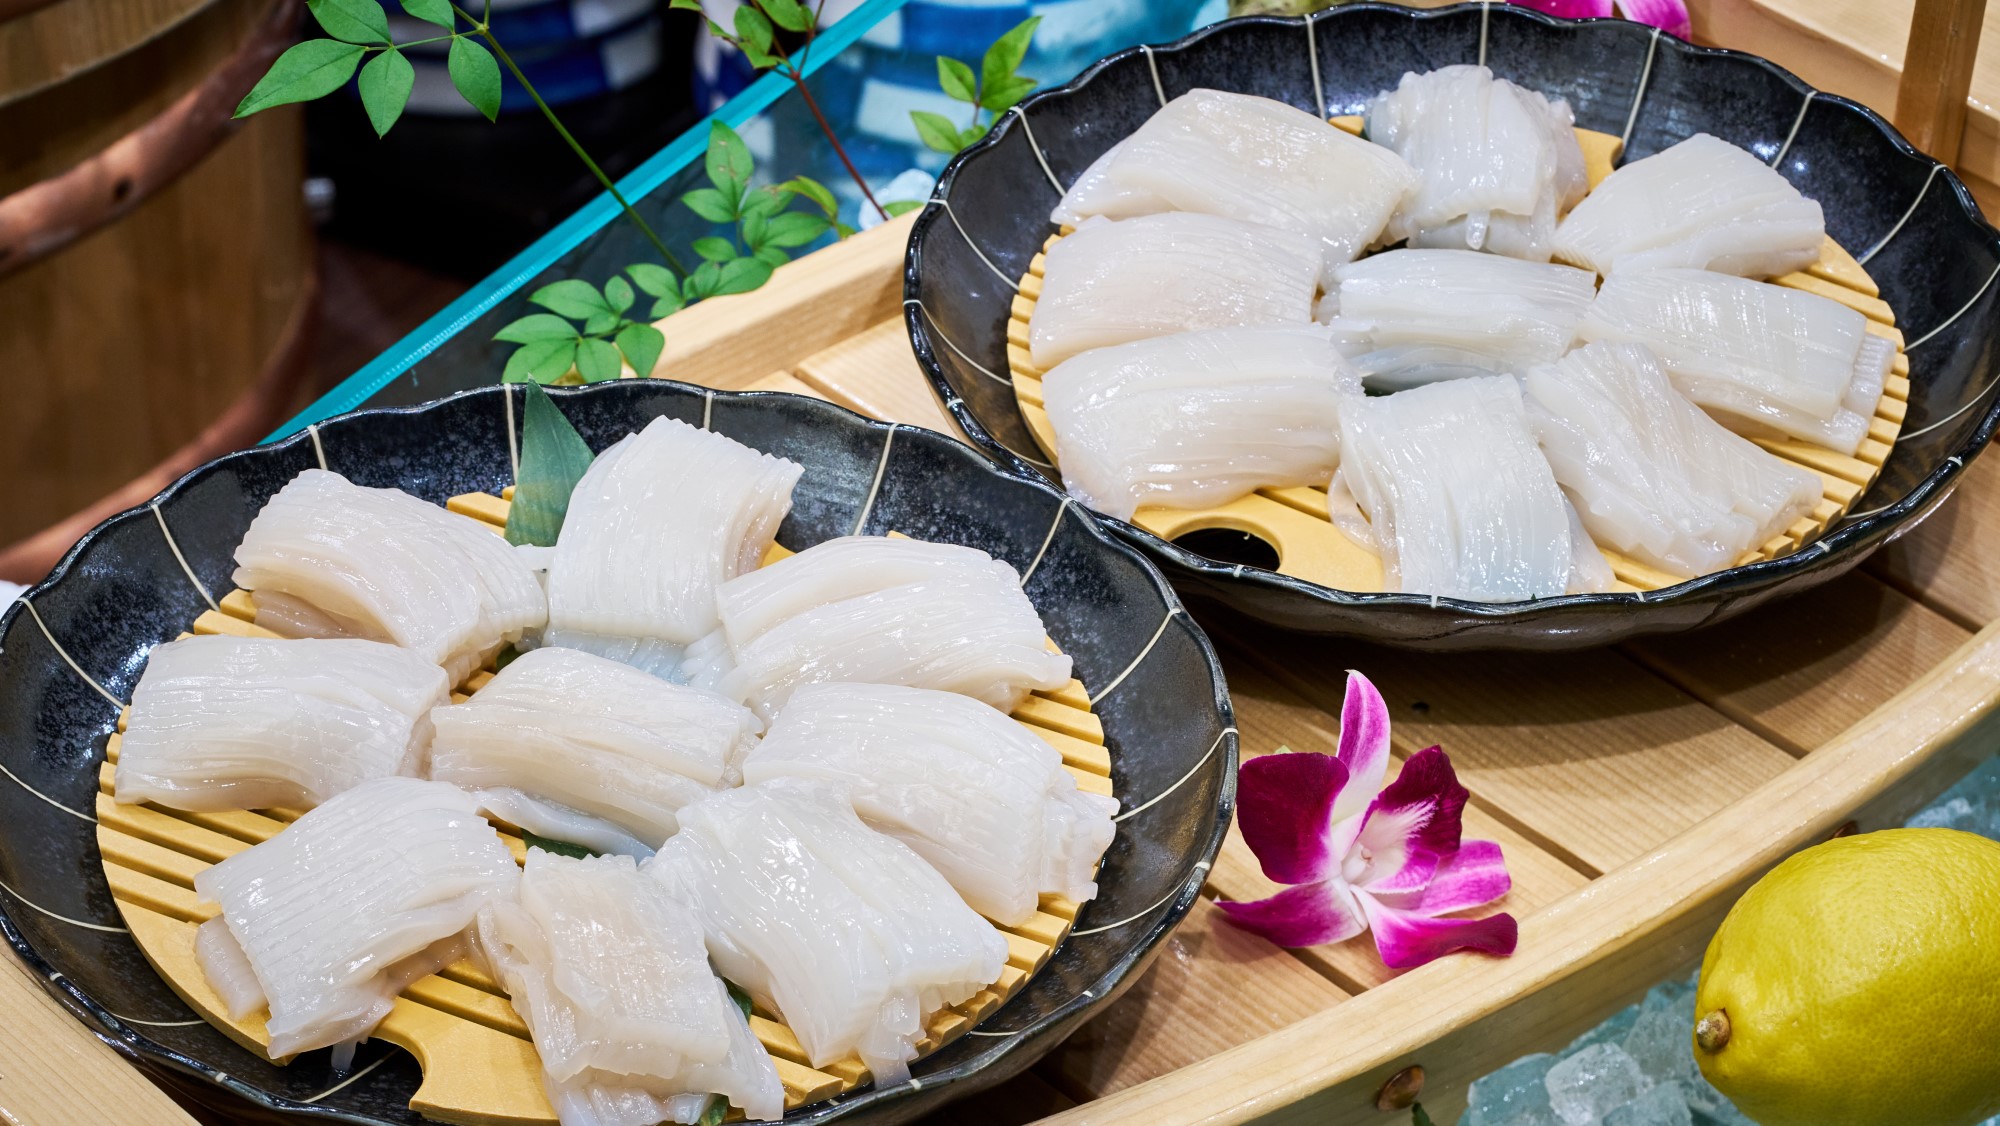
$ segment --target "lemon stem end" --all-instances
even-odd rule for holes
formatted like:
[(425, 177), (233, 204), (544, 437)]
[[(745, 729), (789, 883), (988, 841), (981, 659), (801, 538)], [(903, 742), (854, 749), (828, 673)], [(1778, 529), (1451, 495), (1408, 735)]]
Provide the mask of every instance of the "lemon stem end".
[(1728, 1045), (1731, 1035), (1731, 1024), (1726, 1010), (1716, 1009), (1702, 1016), (1695, 1026), (1695, 1038), (1698, 1045), (1703, 1051), (1712, 1054), (1720, 1052)]

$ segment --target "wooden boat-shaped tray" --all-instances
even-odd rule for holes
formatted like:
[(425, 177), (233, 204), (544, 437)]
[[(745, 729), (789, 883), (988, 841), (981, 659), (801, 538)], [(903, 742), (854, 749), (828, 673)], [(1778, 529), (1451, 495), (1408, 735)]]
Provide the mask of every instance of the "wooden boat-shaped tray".
[[(1129, 1126), (1260, 1121), (1336, 1126), (1408, 1122), (1375, 1106), (1385, 1081), (1413, 1064), (1426, 1070), (1421, 1102), (1440, 1126), (1456, 1119), (1471, 1081), (1522, 1054), (1558, 1047), (1670, 975), (1689, 973), (1734, 896), (1773, 863), (1855, 821), (1864, 830), (1899, 822), (1999, 744), (2000, 599), (2000, 459), (1976, 460), (1952, 502), (1853, 574), (1705, 632), (1646, 639), (1592, 652), (1431, 654), (1219, 624), (1210, 628), (1227, 670), (1246, 757), (1278, 749), (1332, 750), (1345, 668), (1366, 671), (1391, 703), (1398, 758), (1437, 742), (1472, 792), (1466, 835), (1502, 843), (1515, 889), (1499, 906), (1522, 919), (1520, 950), (1509, 960), (1456, 956), (1398, 976), (1383, 969), (1366, 936), (1340, 945), (1287, 951), (1229, 927), (1206, 900), (1196, 906), (1149, 973), (1095, 1021), (1019, 1078), (949, 1109), (933, 1121), (1002, 1126), (1048, 1117), (1052, 1123)], [(671, 318), (660, 374), (717, 387), (781, 390), (827, 398), (872, 415), (956, 434), (919, 371), (901, 314), (905, 218), (784, 267), (762, 291), (700, 304)], [(1208, 900), (1254, 898), (1273, 889), (1233, 832), (1205, 888)]]
[[(262, 1055), (268, 1042), (262, 1014), (234, 1021), (202, 972), (193, 950), (197, 926), (217, 913), (196, 899), (193, 880), (201, 870), (274, 835), (302, 814), (296, 809), (194, 813), (149, 805), (120, 805), (111, 797), (121, 735), (111, 735), (100, 771), (96, 834), (109, 886), (122, 918), (149, 962), (190, 1007), (243, 1046)], [(543, 1091), (540, 1065), (526, 1027), (495, 980), (468, 959), (409, 986), (374, 1034), (414, 1054), (425, 1076), (410, 1106), (430, 1119), (469, 1126), (554, 1126), (556, 1119)], [(918, 1046), (920, 1057), (964, 1034), (1007, 1001), (1044, 963), (1072, 928), (1079, 904), (1050, 894), (1027, 922), (998, 928), (1008, 944), (1008, 961), (997, 981), (967, 1000), (933, 1015)], [(1056, 748), (1081, 789), (1111, 796), (1110, 763), (1103, 730), (1080, 681), (1030, 696), (1011, 714), (1018, 723)], [(815, 1069), (779, 1014), (758, 1008), (750, 1025), (774, 1059), (784, 1086), (787, 1111), (854, 1089), (871, 1078), (858, 1056)], [(253, 597), (238, 589), (193, 621), (190, 633), (277, 637), (256, 624)], [(510, 510), (511, 488), (505, 496), (470, 494), (451, 498), (446, 507), (502, 531)], [(493, 679), (491, 666), (474, 672), (452, 695), (460, 703)], [(495, 823), (519, 863), (527, 850), (517, 829)], [(791, 553), (773, 544), (765, 564)]]
[[(1758, 444), (1787, 462), (1819, 476), (1824, 494), (1816, 508), (1772, 539), (1735, 561), (1741, 565), (1787, 555), (1822, 535), (1872, 486), (1902, 427), (1909, 393), (1909, 366), (1894, 314), (1861, 264), (1829, 237), (1818, 262), (1806, 270), (1774, 278), (1772, 283), (1830, 298), (1865, 315), (1869, 331), (1893, 342), (1898, 350), (1862, 445), (1852, 457), (1794, 439), (1757, 439)], [(1330, 521), (1325, 487), (1272, 487), (1223, 505), (1199, 509), (1147, 507), (1136, 512), (1131, 522), (1169, 542), (1199, 531), (1222, 529), (1251, 535), (1269, 545), (1278, 557), (1277, 572), (1346, 591), (1377, 592), (1384, 588), (1380, 558), (1341, 534)], [(1043, 406), (1042, 375), (1029, 355), (1029, 324), (1042, 286), (1045, 254), (1072, 229), (1051, 236), (1020, 281), (1007, 327), (1009, 373), (1021, 414), (1034, 438), (1053, 463), (1057, 458), (1053, 427)], [(1619, 591), (1652, 591), (1675, 585), (1685, 580), (1605, 548)], [(1592, 189), (1615, 168), (1623, 143), (1612, 135), (1577, 129)], [(1363, 125), (1360, 116), (1331, 118), (1335, 125), (1359, 136)]]

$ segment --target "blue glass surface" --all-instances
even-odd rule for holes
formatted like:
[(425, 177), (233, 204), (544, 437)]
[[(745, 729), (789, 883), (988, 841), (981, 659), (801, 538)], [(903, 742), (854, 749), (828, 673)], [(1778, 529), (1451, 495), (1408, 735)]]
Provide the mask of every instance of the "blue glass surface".
[[(928, 180), (947, 160), (918, 143), (909, 113), (926, 109), (960, 119), (969, 107), (950, 101), (937, 87), (936, 55), (964, 58), (977, 69), (980, 54), (993, 39), (1031, 14), (1043, 19), (1021, 71), (1046, 87), (1064, 83), (1097, 58), (1130, 45), (1171, 39), (1223, 15), (1224, 0), (894, 0), (865, 0), (821, 35), (803, 62), (815, 97), (865, 177), (883, 201), (928, 198)], [(408, 405), (497, 381), (512, 346), (491, 341), (494, 330), (531, 310), (524, 295), (556, 278), (579, 277), (599, 285), (627, 264), (658, 259), (606, 192), (556, 225), (514, 258), (274, 432), (274, 440), (322, 419), (364, 407)], [(760, 183), (809, 174), (839, 195), (847, 222), (859, 223), (864, 203), (790, 83), (773, 73), (753, 78), (731, 52), (697, 61), (697, 85), (712, 99), (734, 90), (711, 116), (740, 131), (757, 160)], [(683, 261), (695, 261), (690, 244), (717, 231), (677, 202), (684, 192), (706, 184), (702, 164), (709, 127), (706, 119), (619, 181), (620, 189)]]

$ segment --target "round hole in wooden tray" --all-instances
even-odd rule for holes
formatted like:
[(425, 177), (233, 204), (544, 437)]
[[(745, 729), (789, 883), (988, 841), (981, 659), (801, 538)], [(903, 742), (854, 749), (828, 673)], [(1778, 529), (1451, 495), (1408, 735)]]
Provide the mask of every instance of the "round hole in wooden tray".
[[(197, 901), (192, 882), (201, 870), (274, 835), (302, 814), (294, 809), (197, 813), (146, 805), (120, 805), (111, 797), (121, 736), (112, 735), (100, 773), (96, 832), (108, 884), (132, 937), (155, 970), (189, 1006), (236, 1042), (261, 1055), (268, 1041), (262, 1013), (233, 1021), (194, 958), (195, 928), (217, 912)], [(539, 1057), (503, 989), (471, 961), (461, 961), (406, 988), (373, 1036), (405, 1048), (425, 1072), (411, 1109), (442, 1121), (490, 1126), (555, 1126), (557, 1119), (544, 1094)], [(1042, 967), (1072, 927), (1079, 905), (1059, 896), (1043, 896), (1036, 916), (1015, 927), (996, 926), (1008, 943), (1008, 961), (999, 979), (971, 998), (931, 1016), (918, 1058), (958, 1038), (1004, 1004)], [(1062, 688), (1030, 695), (1011, 716), (1055, 748), (1081, 789), (1111, 795), (1110, 761), (1102, 727), (1080, 682), (1073, 679)], [(856, 1056), (814, 1069), (796, 1037), (775, 1013), (759, 1010), (751, 1016), (751, 1027), (772, 1056), (785, 1087), (787, 1112), (859, 1087), (871, 1076)], [(251, 594), (238, 589), (192, 623), (191, 633), (277, 637), (256, 624)], [(446, 507), (502, 531), (510, 506), (509, 497), (471, 494), (452, 498)], [(468, 677), (452, 696), (456, 703), (485, 685), (494, 674), (490, 664)], [(527, 849), (513, 827), (495, 823), (518, 862)], [(790, 554), (775, 544), (763, 562)]]
[[(1869, 331), (1896, 344), (1896, 357), (1861, 448), (1851, 457), (1796, 439), (1752, 439), (1787, 462), (1814, 472), (1823, 482), (1823, 497), (1815, 509), (1761, 547), (1736, 561), (1737, 566), (1790, 554), (1825, 533), (1872, 484), (1893, 447), (1904, 418), (1909, 391), (1908, 362), (1892, 311), (1856, 259), (1829, 238), (1824, 243), (1820, 260), (1806, 270), (1771, 279), (1771, 283), (1827, 297), (1862, 313)], [(1201, 509), (1139, 508), (1132, 524), (1199, 554), (1206, 554), (1190, 537), (1210, 529), (1229, 528), (1268, 543), (1278, 554), (1277, 572), (1347, 592), (1381, 592), (1385, 587), (1379, 558), (1342, 535), (1329, 520), (1325, 487), (1268, 487), (1224, 505)], [(1027, 329), (1041, 290), (1046, 252), (1071, 231), (1066, 228), (1049, 238), (1023, 275), (1007, 327), (1007, 355), (1017, 404), (1030, 432), (1052, 461), (1056, 460), (1054, 430), (1043, 405), (1041, 370), (1032, 363)], [(1614, 590), (1627, 592), (1663, 589), (1686, 580), (1609, 550), (1603, 550), (1617, 580)], [(1614, 169), (1622, 142), (1612, 135), (1577, 129), (1593, 189)], [(1360, 117), (1333, 117), (1333, 124), (1359, 135)], [(1212, 557), (1226, 564), (1258, 565), (1235, 557)]]

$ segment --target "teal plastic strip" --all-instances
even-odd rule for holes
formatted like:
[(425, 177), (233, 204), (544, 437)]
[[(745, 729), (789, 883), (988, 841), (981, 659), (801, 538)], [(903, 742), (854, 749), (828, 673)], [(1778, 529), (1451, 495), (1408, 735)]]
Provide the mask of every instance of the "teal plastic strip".
[[(373, 395), (623, 213), (608, 191), (601, 193), (519, 254), (265, 438), (266, 443), (294, 434), (308, 425), (361, 407)], [(709, 123), (717, 119), (739, 129), (793, 88), (789, 80), (769, 71), (710, 116), (677, 138), (618, 182), (619, 190), (635, 202), (706, 153)], [(810, 75), (857, 42), (880, 21), (904, 6), (907, 0), (868, 0), (817, 37), (803, 70)]]

